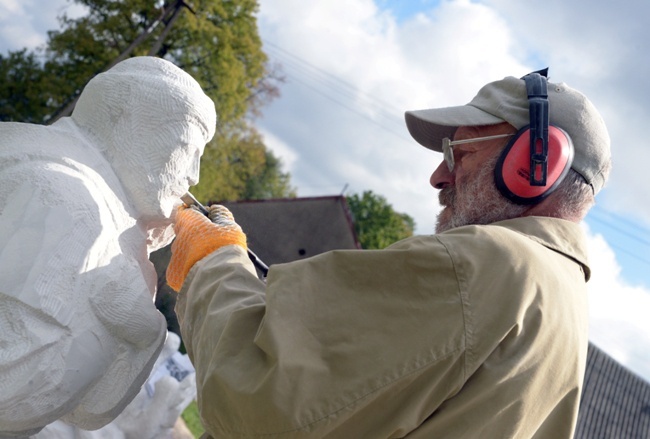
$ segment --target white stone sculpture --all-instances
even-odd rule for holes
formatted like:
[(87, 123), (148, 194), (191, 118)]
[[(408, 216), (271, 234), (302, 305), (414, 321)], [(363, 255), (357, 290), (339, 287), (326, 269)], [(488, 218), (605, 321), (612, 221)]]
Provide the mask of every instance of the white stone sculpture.
[(95, 430), (113, 420), (136, 395), (148, 376), (164, 343), (166, 328), (164, 317), (153, 306), (157, 274), (148, 259), (149, 253), (169, 243), (173, 235), (170, 218), (182, 194), (198, 180), (199, 161), (206, 143), (213, 137), (216, 121), (215, 106), (192, 77), (165, 60), (151, 57), (133, 57), (92, 79), (83, 91), (72, 115), (48, 126), (6, 122), (0, 124), (0, 437), (19, 437), (32, 434), (59, 418), (82, 429)]
[(100, 429), (92, 431), (83, 430), (62, 421), (57, 421), (48, 425), (31, 439), (179, 439), (178, 420), (183, 411), (196, 396), (195, 372), (188, 357), (179, 352), (180, 338), (175, 334), (170, 332), (163, 348), (147, 381), (138, 394), (116, 419)]

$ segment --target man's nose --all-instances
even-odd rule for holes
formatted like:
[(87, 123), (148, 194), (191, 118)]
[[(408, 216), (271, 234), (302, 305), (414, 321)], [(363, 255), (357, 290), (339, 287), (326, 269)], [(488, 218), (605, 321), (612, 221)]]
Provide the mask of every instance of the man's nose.
[(449, 171), (449, 169), (445, 161), (443, 159), (439, 165), (432, 174), (430, 178), (430, 184), (435, 188), (441, 190), (453, 184), (455, 178), (453, 173)]

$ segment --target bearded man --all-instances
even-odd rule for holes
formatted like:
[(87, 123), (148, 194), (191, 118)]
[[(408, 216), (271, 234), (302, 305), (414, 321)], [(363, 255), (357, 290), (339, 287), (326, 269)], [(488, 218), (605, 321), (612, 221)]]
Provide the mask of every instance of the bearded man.
[(206, 432), (213, 437), (433, 438), (572, 438), (575, 427), (587, 353), (587, 282), (590, 276), (584, 234), (579, 224), (607, 179), (610, 166), (610, 140), (602, 118), (585, 96), (564, 84), (548, 83), (543, 70), (520, 78), (510, 77), (485, 85), (468, 105), (406, 112), (406, 124), (414, 139), (445, 156), (429, 181), (440, 193), (441, 210), (435, 235), (411, 237), (380, 251), (334, 251), (311, 258), (270, 267), (266, 284), (259, 280), (246, 254), (245, 235), (225, 208), (213, 205), (209, 219), (190, 208), (179, 211), (168, 281), (179, 293), (177, 311), (186, 348), (196, 368), (199, 405)]

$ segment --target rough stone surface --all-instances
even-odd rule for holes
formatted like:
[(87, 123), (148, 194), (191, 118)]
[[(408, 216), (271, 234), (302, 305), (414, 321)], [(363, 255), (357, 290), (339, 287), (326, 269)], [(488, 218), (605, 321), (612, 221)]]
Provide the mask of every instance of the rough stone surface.
[(48, 126), (8, 122), (0, 123), (0, 437), (32, 435), (57, 418), (84, 429), (97, 429), (116, 418), (137, 394), (150, 373), (165, 340), (166, 323), (153, 304), (157, 275), (147, 255), (172, 240), (171, 218), (179, 196), (198, 180), (199, 159), (207, 142), (213, 137), (216, 120), (214, 105), (190, 76), (167, 61), (147, 56), (129, 59), (92, 79), (83, 91), (72, 115)]
[[(138, 394), (116, 419), (98, 430), (88, 431), (58, 420), (47, 426), (30, 439), (186, 439), (194, 437), (179, 416), (196, 396), (195, 373), (186, 356), (179, 353), (180, 338), (175, 334), (169, 333), (163, 349), (156, 362), (152, 373)], [(179, 356), (186, 361), (179, 364), (172, 360)], [(189, 369), (184, 366), (189, 365)]]

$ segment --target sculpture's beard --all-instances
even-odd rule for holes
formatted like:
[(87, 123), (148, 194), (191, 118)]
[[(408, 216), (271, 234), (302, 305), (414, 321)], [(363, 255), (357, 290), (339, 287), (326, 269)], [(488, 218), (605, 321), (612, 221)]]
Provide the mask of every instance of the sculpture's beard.
[(174, 232), (173, 226), (170, 224), (166, 226), (157, 227), (153, 228), (147, 230), (147, 249), (148, 255), (155, 251), (171, 243), (175, 235)]
[(437, 216), (436, 233), (440, 233), (460, 226), (489, 224), (494, 222), (519, 217), (528, 207), (517, 205), (508, 200), (499, 193), (495, 185), (493, 174), (498, 157), (494, 157), (475, 173), (469, 175), (461, 180), (457, 180), (455, 184), (441, 190), (439, 194), (439, 201), (443, 209)]

